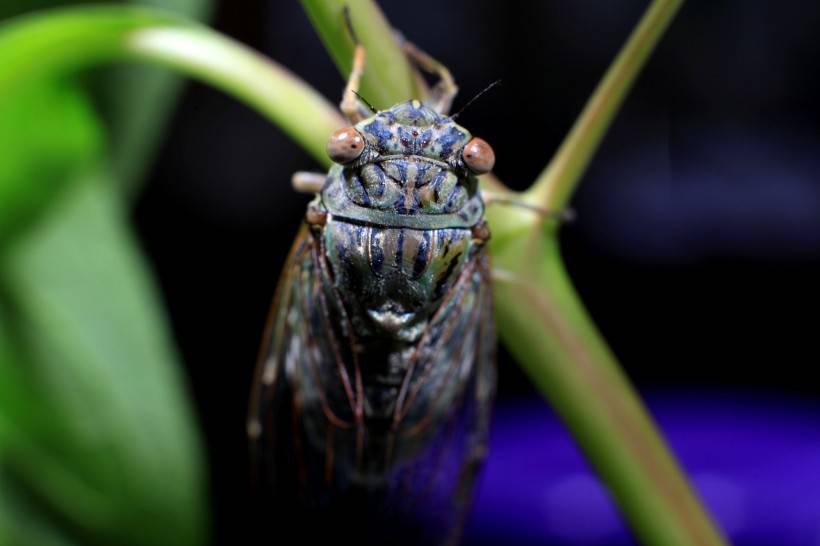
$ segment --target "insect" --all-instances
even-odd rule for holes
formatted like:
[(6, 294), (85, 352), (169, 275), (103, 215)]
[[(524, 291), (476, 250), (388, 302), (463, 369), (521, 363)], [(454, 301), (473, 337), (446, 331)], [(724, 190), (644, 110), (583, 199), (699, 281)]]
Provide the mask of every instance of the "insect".
[(335, 163), (326, 175), (295, 174), (296, 188), (315, 192), (279, 282), (261, 352), (250, 407), (248, 428), (258, 479), (270, 485), (274, 514), (306, 533), (327, 538), (351, 531), (364, 543), (425, 544), (457, 542), (470, 500), (474, 477), (485, 455), (492, 397), (495, 389), (495, 332), (486, 245), (489, 235), (476, 176), (492, 169), (495, 157), (491, 147), (446, 116), (457, 89), (448, 69), (409, 43), (402, 44), (411, 62), (440, 78), (425, 104), (413, 99), (383, 111), (368, 110), (357, 92), (365, 60), (364, 49), (357, 42), (352, 70), (340, 107), (353, 124), (332, 134), (326, 150)]

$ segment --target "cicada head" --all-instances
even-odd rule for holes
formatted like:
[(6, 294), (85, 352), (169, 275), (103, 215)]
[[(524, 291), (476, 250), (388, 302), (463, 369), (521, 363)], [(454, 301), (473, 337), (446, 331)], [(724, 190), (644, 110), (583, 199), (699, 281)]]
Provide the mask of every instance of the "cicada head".
[(482, 139), (476, 138), (449, 117), (441, 115), (415, 99), (394, 106), (357, 124), (334, 133), (328, 145), (328, 155), (338, 164), (330, 173), (331, 180), (323, 193), (323, 202), (331, 213), (354, 220), (378, 224), (422, 228), (471, 227), (479, 222), (483, 213), (483, 204), (479, 195), (476, 175), (491, 171), (495, 160), (492, 148)]

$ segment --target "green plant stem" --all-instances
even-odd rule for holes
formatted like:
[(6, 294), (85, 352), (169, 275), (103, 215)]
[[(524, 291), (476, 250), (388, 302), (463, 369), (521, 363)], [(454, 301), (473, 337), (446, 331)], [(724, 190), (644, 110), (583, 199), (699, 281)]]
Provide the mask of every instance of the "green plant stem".
[[(584, 308), (568, 277), (560, 254), (557, 223), (505, 208), (487, 211), (494, 236), (492, 247), (497, 276), (494, 289), (499, 327), (502, 339), (540, 391), (549, 399), (613, 495), (631, 527), (644, 544), (662, 546), (722, 545), (726, 542), (705, 511), (641, 401)], [(563, 209), (648, 56), (681, 5), (682, 0), (655, 0), (603, 79), (550, 164), (523, 197), (526, 201), (550, 210)]]
[(0, 97), (6, 96), (15, 86), (33, 78), (76, 70), (114, 60), (136, 60), (167, 67), (214, 86), (252, 107), (280, 127), (322, 164), (329, 164), (325, 149), (328, 135), (346, 123), (333, 105), (285, 68), (241, 44), (217, 32), (158, 10), (142, 8), (82, 7), (61, 9), (14, 19), (0, 27), (0, 51), (15, 53), (4, 55), (0, 75)]
[(654, 48), (683, 3), (683, 0), (654, 0), (597, 87), (554, 157), (525, 195), (526, 200), (548, 209), (560, 209), (565, 206), (627, 94)]
[[(585, 310), (568, 277), (560, 255), (556, 223), (506, 207), (494, 208), (486, 213), (493, 231), (492, 251), (498, 277), (494, 287), (500, 336), (538, 388), (551, 402), (615, 498), (621, 510), (642, 543), (654, 545), (719, 545), (725, 542), (700, 503), (636, 393)], [(655, 0), (606, 75), (553, 160), (523, 198), (548, 210), (559, 210), (564, 207), (614, 117), (632, 83), (682, 2)]]
[(556, 237), (522, 232), (495, 250), (496, 281), (494, 285), (497, 319), (503, 341), (538, 389), (545, 394), (615, 498), (619, 507), (635, 533), (643, 544), (661, 546), (700, 546), (725, 544), (723, 539), (702, 507), (637, 394), (586, 312), (565, 270)]
[(362, 95), (377, 108), (385, 109), (397, 103), (414, 98), (423, 98), (424, 90), (419, 84), (415, 70), (410, 64), (395, 40), (393, 31), (378, 5), (370, 0), (301, 0), (303, 7), (342, 75), (346, 78), (351, 69), (354, 44), (344, 20), (343, 9), (348, 7), (353, 27), (366, 52), (366, 63), (360, 91)]

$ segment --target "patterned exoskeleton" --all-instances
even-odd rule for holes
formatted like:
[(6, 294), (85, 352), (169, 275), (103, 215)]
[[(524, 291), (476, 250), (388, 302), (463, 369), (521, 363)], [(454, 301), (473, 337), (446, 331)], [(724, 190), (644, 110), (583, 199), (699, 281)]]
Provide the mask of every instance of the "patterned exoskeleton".
[(298, 522), (316, 536), (356, 531), (358, 543), (456, 543), (469, 502), (475, 474), (485, 454), (491, 402), (495, 386), (495, 334), (486, 242), (489, 237), (476, 175), (489, 171), (495, 161), (491, 147), (446, 116), (456, 89), (445, 68), (407, 42), (404, 49), (419, 68), (437, 73), (441, 79), (425, 103), (412, 100), (371, 115), (355, 97), (365, 57), (359, 45), (341, 107), (355, 125), (335, 132), (327, 147), (334, 164), (327, 175), (296, 174), (293, 182), (298, 188), (316, 191), (279, 283), (261, 353), (250, 409), (249, 432), (258, 477), (271, 487), (275, 509), (283, 521)]

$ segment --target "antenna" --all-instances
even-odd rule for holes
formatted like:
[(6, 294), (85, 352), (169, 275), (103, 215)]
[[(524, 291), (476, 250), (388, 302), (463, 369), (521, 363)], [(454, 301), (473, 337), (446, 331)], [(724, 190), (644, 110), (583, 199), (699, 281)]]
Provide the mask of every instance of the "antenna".
[(501, 79), (498, 79), (490, 84), (485, 88), (468, 101), (459, 111), (448, 117), (452, 120), (454, 120), (460, 115), (479, 98), (486, 93), (495, 87), (501, 84)]
[(375, 107), (360, 94), (356, 91), (355, 90), (351, 90), (353, 94), (354, 94), (371, 110), (374, 114), (378, 114), (380, 112)]

